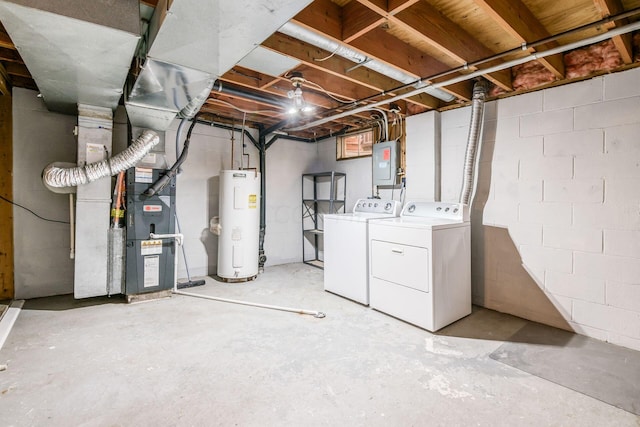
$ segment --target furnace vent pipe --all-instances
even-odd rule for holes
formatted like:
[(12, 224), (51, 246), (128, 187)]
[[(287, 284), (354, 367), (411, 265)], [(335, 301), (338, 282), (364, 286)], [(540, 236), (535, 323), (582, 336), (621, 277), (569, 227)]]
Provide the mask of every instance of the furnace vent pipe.
[(152, 148), (159, 143), (160, 139), (156, 132), (149, 130), (145, 130), (134, 142), (131, 146), (117, 155), (105, 160), (76, 167), (66, 168), (57, 166), (53, 163), (47, 166), (42, 173), (42, 178), (45, 185), (56, 188), (69, 187), (73, 187), (89, 183), (104, 177), (115, 175), (134, 166), (147, 155)]
[(460, 197), (460, 203), (469, 205), (474, 185), (474, 172), (476, 160), (476, 156), (478, 149), (483, 121), (484, 104), (487, 92), (487, 84), (483, 81), (477, 81), (474, 85), (473, 89), (471, 117), (465, 157), (463, 179), (463, 185)]

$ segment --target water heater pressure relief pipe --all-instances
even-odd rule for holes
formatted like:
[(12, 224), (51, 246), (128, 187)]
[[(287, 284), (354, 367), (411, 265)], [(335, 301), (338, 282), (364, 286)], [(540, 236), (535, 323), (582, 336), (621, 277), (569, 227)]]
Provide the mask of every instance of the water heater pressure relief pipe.
[[(172, 292), (174, 294), (223, 302), (249, 306), (276, 310), (290, 312), (300, 314), (311, 315), (317, 318), (323, 318), (327, 316), (324, 312), (280, 306), (270, 305), (232, 299), (223, 298), (200, 294), (182, 291), (178, 289), (177, 273), (178, 267), (178, 251), (175, 249), (174, 266), (174, 286)], [(177, 245), (182, 245), (183, 239), (183, 235), (179, 233), (173, 234), (157, 234), (151, 233), (149, 238), (154, 239), (173, 238)]]

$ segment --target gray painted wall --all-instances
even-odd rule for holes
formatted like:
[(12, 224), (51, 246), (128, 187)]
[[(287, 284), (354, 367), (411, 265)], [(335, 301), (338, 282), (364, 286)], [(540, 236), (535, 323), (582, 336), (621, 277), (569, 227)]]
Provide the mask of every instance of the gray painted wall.
[[(76, 123), (76, 117), (48, 112), (41, 99), (37, 98), (37, 92), (14, 87), (13, 94), (13, 193), (14, 201), (25, 206), (44, 217), (69, 222), (69, 196), (64, 194), (55, 194), (45, 188), (41, 180), (41, 171), (51, 162), (75, 162), (77, 145), (72, 131)], [(21, 208), (14, 207), (15, 298), (22, 299), (71, 293), (73, 289), (73, 260), (69, 258), (70, 247), (69, 225), (44, 221)]]

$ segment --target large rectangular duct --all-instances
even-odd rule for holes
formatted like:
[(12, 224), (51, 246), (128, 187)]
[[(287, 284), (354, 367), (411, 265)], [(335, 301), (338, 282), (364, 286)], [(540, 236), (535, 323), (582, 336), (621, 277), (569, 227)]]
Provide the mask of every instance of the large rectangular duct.
[(68, 0), (62, 1), (40, 0), (0, 0), (0, 18), (36, 83), (49, 110), (73, 115), (77, 114), (77, 104), (85, 104), (115, 109), (123, 93), (123, 87), (140, 37), (139, 0)]
[(151, 22), (149, 38), (150, 44), (143, 67), (126, 100), (127, 111), (132, 124), (157, 130), (166, 130), (176, 115), (193, 99), (206, 90), (208, 84), (225, 73), (313, 0), (243, 0), (204, 2), (197, 0), (160, 0)]

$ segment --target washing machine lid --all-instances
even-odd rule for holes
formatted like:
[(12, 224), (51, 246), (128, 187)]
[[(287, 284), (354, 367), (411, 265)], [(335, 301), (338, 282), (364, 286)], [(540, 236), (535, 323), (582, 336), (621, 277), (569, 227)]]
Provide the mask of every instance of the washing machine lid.
[(337, 220), (344, 221), (363, 222), (367, 222), (374, 219), (391, 218), (398, 217), (391, 214), (376, 213), (350, 212), (352, 213), (332, 214), (324, 214), (324, 220)]
[(417, 217), (406, 216), (404, 217), (399, 217), (383, 219), (377, 219), (370, 221), (370, 225), (382, 225), (398, 227), (424, 229), (429, 229), (433, 230), (442, 229), (462, 227), (471, 225), (468, 221), (455, 220), (439, 218)]

